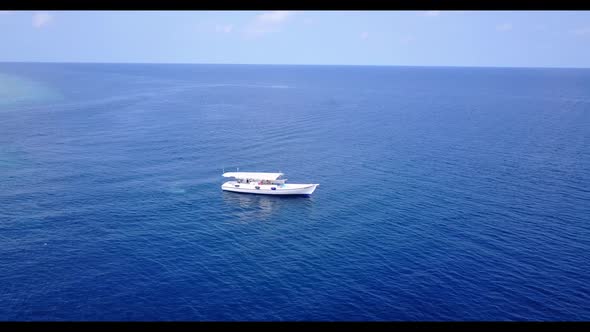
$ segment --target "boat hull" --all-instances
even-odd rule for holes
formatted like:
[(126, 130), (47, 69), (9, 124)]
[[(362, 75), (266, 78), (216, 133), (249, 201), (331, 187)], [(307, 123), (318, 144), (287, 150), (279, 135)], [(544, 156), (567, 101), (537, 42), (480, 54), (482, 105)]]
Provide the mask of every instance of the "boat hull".
[(239, 183), (234, 181), (230, 181), (225, 183), (221, 186), (222, 190), (231, 192), (267, 195), (311, 195), (320, 184), (296, 184), (274, 185), (263, 185)]

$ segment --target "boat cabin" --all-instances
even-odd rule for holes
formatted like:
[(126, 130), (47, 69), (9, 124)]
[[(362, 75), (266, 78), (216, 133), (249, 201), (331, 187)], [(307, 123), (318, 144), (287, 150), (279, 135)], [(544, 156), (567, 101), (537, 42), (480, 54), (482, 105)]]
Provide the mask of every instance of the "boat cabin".
[(235, 178), (237, 183), (255, 184), (262, 185), (281, 185), (286, 183), (287, 179), (282, 179), (283, 173), (268, 173), (246, 172), (228, 172), (223, 174), (224, 177), (231, 177)]

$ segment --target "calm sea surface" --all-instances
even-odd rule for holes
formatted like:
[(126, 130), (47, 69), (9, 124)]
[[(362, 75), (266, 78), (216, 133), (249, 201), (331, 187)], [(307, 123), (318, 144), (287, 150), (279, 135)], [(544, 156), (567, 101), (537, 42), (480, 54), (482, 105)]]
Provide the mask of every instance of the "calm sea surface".
[[(0, 69), (0, 320), (444, 320), (590, 320), (590, 69), (539, 69), (214, 65), (68, 64), (1, 64)], [(312, 197), (282, 198), (221, 192), (222, 172), (238, 168), (242, 171), (284, 172), (291, 183), (321, 183)]]

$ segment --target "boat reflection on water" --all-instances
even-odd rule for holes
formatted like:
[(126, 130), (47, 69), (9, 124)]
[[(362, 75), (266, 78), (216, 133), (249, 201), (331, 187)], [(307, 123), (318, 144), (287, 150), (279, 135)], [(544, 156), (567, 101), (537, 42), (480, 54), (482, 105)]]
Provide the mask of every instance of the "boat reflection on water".
[(278, 196), (247, 194), (235, 193), (223, 191), (222, 195), (224, 202), (231, 206), (232, 215), (238, 217), (239, 222), (268, 221), (272, 218), (280, 218), (283, 213), (291, 213), (295, 210), (301, 218), (307, 218), (313, 207), (313, 201), (311, 197), (285, 196)]

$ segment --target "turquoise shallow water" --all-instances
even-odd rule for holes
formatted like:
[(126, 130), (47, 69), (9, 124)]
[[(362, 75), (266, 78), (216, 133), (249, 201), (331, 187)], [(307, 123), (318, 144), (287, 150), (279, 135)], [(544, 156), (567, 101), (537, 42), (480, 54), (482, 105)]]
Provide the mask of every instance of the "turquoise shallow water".
[(10, 107), (10, 105), (22, 105), (39, 103), (44, 102), (61, 100), (61, 96), (59, 92), (44, 84), (35, 80), (20, 76), (14, 75), (8, 75), (0, 73), (0, 107)]
[[(0, 320), (588, 320), (590, 295), (590, 224), (590, 70), (548, 69), (373, 67), (85, 64), (16, 64), (0, 63), (0, 79), (11, 88), (0, 93)], [(220, 191), (222, 169), (247, 171), (283, 171), (291, 183), (321, 183), (309, 199), (232, 194)]]

